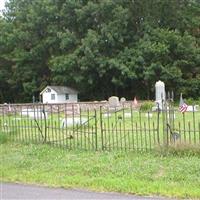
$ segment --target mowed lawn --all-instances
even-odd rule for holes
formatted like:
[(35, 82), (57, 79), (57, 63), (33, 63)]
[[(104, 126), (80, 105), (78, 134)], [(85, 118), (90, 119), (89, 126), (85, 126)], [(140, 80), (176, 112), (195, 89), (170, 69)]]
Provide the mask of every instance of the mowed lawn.
[(55, 148), (45, 145), (23, 144), (11, 143), (0, 144), (0, 163), (1, 181), (10, 182), (17, 182), (67, 188), (83, 188), (98, 191), (112, 191), (144, 195), (156, 195), (172, 197), (189, 198), (200, 199), (200, 154), (193, 155), (189, 154), (185, 155), (171, 155), (173, 154), (164, 155), (158, 152), (156, 153), (106, 152), (90, 152), (70, 151), (63, 149)]

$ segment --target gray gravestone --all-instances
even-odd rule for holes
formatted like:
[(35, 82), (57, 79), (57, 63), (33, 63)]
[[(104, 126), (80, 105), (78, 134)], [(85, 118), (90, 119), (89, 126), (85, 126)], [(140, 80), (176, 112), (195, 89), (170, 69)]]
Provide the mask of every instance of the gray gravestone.
[(119, 106), (120, 106), (119, 99), (117, 96), (112, 96), (108, 99), (109, 105), (110, 107), (115, 108)]

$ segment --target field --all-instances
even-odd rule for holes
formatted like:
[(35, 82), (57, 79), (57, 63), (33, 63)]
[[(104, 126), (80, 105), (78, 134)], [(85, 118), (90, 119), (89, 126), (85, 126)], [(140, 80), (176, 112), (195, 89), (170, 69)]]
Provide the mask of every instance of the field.
[[(170, 143), (196, 144), (200, 144), (200, 112), (188, 112), (184, 114), (180, 113), (177, 108), (171, 112), (158, 112), (138, 111), (129, 107), (113, 111), (112, 112), (107, 109), (101, 110), (91, 110), (79, 111), (78, 114), (74, 112), (67, 115), (65, 111), (58, 107), (56, 111), (51, 110), (47, 112), (45, 117), (37, 118), (38, 112), (34, 113), (34, 117), (28, 116), (28, 108), (27, 111), (27, 115), (25, 115), (20, 112), (7, 113), (0, 116), (0, 126), (3, 133), (9, 136), (12, 140), (19, 141), (37, 143), (48, 143), (57, 146), (65, 147), (69, 149), (100, 150), (149, 150), (161, 145), (166, 145)], [(171, 134), (169, 128), (165, 125), (169, 123), (173, 133), (179, 133), (176, 135)]]
[(150, 195), (198, 199), (200, 198), (200, 159), (199, 154), (184, 153), (177, 155), (170, 153), (164, 155), (160, 152), (145, 153), (117, 152), (116, 151), (110, 152), (68, 151), (58, 148), (51, 147), (47, 145), (36, 145), (32, 144), (26, 145), (8, 142), (0, 145), (0, 161), (1, 181), (8, 182), (18, 182), (30, 184), (44, 185), (53, 187), (76, 188), (82, 188), (97, 191), (113, 191), (143, 195)]

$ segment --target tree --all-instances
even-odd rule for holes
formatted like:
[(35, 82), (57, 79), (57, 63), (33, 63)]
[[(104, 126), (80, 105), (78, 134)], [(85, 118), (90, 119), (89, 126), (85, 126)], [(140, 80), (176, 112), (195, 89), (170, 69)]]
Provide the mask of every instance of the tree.
[(38, 96), (39, 92), (48, 84), (67, 85), (78, 89), (82, 100), (104, 99), (112, 95), (124, 96), (131, 99), (136, 95), (142, 98), (153, 98), (155, 81), (159, 79), (163, 80), (169, 90), (174, 90), (178, 93), (183, 91), (189, 97), (198, 98), (200, 89), (199, 79), (200, 69), (200, 39), (199, 35), (200, 17), (200, 2), (196, 0), (139, 0), (134, 1), (114, 0), (83, 0), (77, 1), (57, 0), (10, 0), (6, 6), (6, 10), (0, 21), (0, 101), (23, 102), (30, 102), (33, 95)]

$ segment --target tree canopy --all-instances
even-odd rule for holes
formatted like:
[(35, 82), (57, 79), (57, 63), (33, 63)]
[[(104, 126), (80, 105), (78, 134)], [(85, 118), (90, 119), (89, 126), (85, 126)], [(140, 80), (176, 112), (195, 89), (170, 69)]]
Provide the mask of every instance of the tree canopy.
[(154, 98), (154, 85), (157, 80), (163, 80), (168, 90), (174, 90), (177, 96), (181, 91), (186, 97), (199, 98), (200, 94), (200, 0), (194, 0), (41, 0), (9, 0), (6, 4), (6, 8), (0, 18), (0, 102), (30, 102), (33, 95), (38, 96), (40, 91), (47, 85), (64, 85), (73, 87), (79, 90), (81, 100), (101, 100), (106, 99), (111, 95), (124, 96), (131, 100), (136, 95), (141, 98)]

